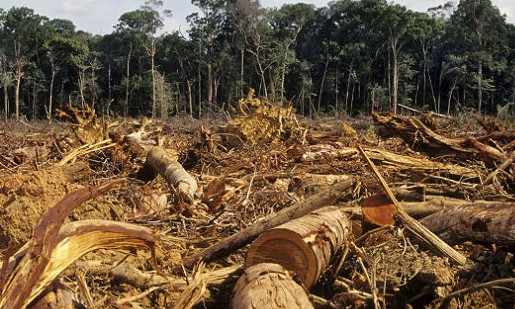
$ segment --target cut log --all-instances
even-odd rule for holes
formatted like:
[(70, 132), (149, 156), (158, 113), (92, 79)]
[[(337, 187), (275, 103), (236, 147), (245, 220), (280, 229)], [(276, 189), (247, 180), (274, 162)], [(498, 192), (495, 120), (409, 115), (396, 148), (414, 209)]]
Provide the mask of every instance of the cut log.
[(320, 209), (300, 218), (288, 222), (265, 232), (252, 243), (248, 250), (245, 266), (247, 268), (260, 263), (276, 263), (281, 265), (291, 272), (308, 288), (313, 285), (328, 266), (331, 259), (335, 252), (344, 242), (350, 233), (351, 224), (345, 212), (339, 207), (330, 206)]
[(281, 265), (270, 263), (262, 263), (253, 266), (245, 270), (244, 274), (238, 280), (233, 290), (233, 295), (230, 306), (234, 309), (265, 308), (280, 308), (305, 309), (314, 308), (305, 290), (297, 283), (292, 279), (288, 271)]
[(154, 147), (148, 152), (147, 161), (154, 170), (164, 177), (167, 182), (177, 195), (178, 197), (191, 204), (193, 202), (195, 195), (198, 190), (198, 186), (196, 181), (182, 166), (177, 160), (170, 155), (162, 148), (158, 147)]
[(444, 240), (455, 242), (466, 240), (500, 245), (504, 245), (510, 248), (515, 248), (515, 203), (511, 202), (505, 202), (496, 204), (486, 203), (476, 203), (469, 205), (465, 205), (442, 211), (423, 218), (420, 222), (425, 226), (441, 236)]
[(356, 180), (352, 177), (348, 177), (348, 179), (337, 183), (314, 195), (292, 206), (283, 209), (271, 216), (259, 221), (247, 228), (236, 233), (209, 247), (197, 254), (187, 259), (184, 263), (185, 266), (191, 266), (202, 259), (209, 262), (221, 257), (244, 246), (252, 241), (263, 232), (293, 219), (298, 218), (324, 206), (334, 204), (338, 199), (342, 199), (351, 195), (354, 191)]

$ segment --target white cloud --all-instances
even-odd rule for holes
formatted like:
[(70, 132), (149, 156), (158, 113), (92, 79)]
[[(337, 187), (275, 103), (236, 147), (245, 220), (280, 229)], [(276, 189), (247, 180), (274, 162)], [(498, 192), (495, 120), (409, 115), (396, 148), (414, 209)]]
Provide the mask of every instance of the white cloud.
[[(51, 18), (62, 18), (71, 20), (78, 29), (97, 34), (107, 34), (113, 31), (113, 26), (116, 25), (118, 19), (123, 13), (137, 9), (144, 4), (145, 0), (40, 0), (36, 1), (32, 0), (0, 0), (0, 8), (8, 9), (14, 6), (25, 6), (34, 9), (36, 13)], [(186, 16), (195, 11), (196, 7), (192, 5), (190, 0), (164, 0), (164, 7), (172, 10), (173, 17), (165, 20), (165, 27), (164, 31), (169, 32), (180, 29), (184, 33), (189, 27), (186, 21)], [(446, 0), (394, 0), (394, 2), (404, 5), (413, 10), (422, 11), (427, 11), (428, 8), (437, 6), (448, 1)], [(508, 22), (515, 24), (515, 0), (492, 0), (492, 3), (498, 7), (502, 13), (506, 14)], [(262, 5), (266, 7), (279, 6), (286, 3), (296, 3), (302, 1), (288, 0), (261, 0)], [(314, 4), (318, 7), (325, 6), (330, 0), (305, 0), (301, 2)]]

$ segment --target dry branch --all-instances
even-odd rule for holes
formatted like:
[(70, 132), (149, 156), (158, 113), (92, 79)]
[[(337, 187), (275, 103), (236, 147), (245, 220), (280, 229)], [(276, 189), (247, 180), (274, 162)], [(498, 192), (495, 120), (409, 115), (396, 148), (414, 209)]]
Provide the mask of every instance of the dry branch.
[(208, 262), (212, 261), (240, 248), (252, 241), (258, 236), (265, 231), (296, 218), (300, 217), (324, 206), (331, 205), (339, 199), (350, 196), (354, 191), (356, 181), (352, 176), (346, 180), (335, 184), (327, 188), (321, 192), (310, 197), (292, 206), (285, 208), (270, 216), (237, 233), (230, 236), (187, 259), (183, 264), (187, 266), (191, 266), (202, 259)]
[(276, 263), (282, 265), (289, 271), (296, 275), (306, 288), (311, 287), (328, 266), (331, 259), (337, 249), (346, 241), (351, 229), (351, 224), (345, 212), (339, 207), (331, 206), (319, 209), (309, 214), (286, 223), (265, 232), (252, 243), (248, 250), (245, 264), (246, 268), (262, 263)]
[(463, 158), (469, 159), (475, 157), (488, 163), (495, 162), (502, 162), (507, 159), (506, 155), (502, 153), (497, 149), (483, 143), (472, 137), (462, 138), (447, 138), (437, 133), (426, 126), (422, 121), (415, 117), (405, 117), (400, 115), (372, 113), (375, 122), (381, 125), (379, 132), (384, 137), (396, 136), (401, 138), (409, 145), (418, 146), (425, 151), (432, 155), (451, 154), (458, 155)]
[(281, 265), (270, 263), (262, 263), (253, 266), (245, 270), (244, 274), (238, 280), (233, 290), (233, 295), (230, 306), (234, 309), (263, 308), (287, 308), (298, 309), (303, 308), (305, 309), (314, 308), (310, 301), (306, 291), (297, 283), (293, 280), (288, 271)]
[(441, 211), (424, 218), (421, 221), (425, 226), (446, 239), (454, 242), (462, 240), (468, 240), (486, 243), (491, 243), (505, 246), (515, 248), (515, 202), (483, 203), (476, 202), (472, 204), (459, 206), (454, 208)]
[(454, 262), (462, 265), (466, 263), (466, 258), (440, 239), (433, 233), (407, 214), (403, 209), (384, 179), (380, 174), (374, 164), (366, 154), (362, 148), (358, 146), (358, 148), (380, 182), (381, 185), (387, 196), (392, 202), (396, 209), (397, 216), (403, 224), (407, 226), (414, 236), (425, 243), (433, 250), (449, 258)]
[(166, 153), (165, 149), (158, 147), (154, 147), (148, 152), (147, 161), (154, 170), (164, 177), (168, 184), (175, 190), (179, 197), (184, 199), (187, 203), (192, 203), (198, 188), (197, 182), (182, 166), (176, 159)]

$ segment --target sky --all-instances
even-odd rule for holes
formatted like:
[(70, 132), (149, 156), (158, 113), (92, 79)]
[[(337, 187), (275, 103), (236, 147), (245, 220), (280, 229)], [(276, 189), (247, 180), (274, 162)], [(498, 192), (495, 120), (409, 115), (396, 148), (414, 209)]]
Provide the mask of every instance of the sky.
[[(75, 25), (77, 30), (82, 30), (90, 33), (103, 35), (111, 33), (118, 21), (118, 19), (123, 13), (138, 9), (146, 0), (0, 0), (0, 8), (7, 10), (14, 6), (20, 7), (25, 6), (33, 9), (36, 14), (46, 16), (51, 19), (58, 18), (71, 20)], [(163, 8), (172, 10), (172, 18), (165, 18), (165, 26), (163, 30), (170, 33), (176, 30), (180, 30), (185, 35), (189, 25), (186, 21), (186, 16), (196, 11), (196, 7), (192, 5), (190, 0), (164, 0)], [(394, 0), (393, 2), (403, 5), (412, 10), (425, 12), (428, 8), (437, 6), (448, 1), (446, 0)], [(493, 4), (499, 8), (502, 13), (507, 15), (507, 22), (515, 24), (515, 0), (491, 0)], [(313, 4), (318, 7), (326, 6), (329, 0), (305, 0), (301, 1), (285, 0), (261, 0), (261, 6), (266, 7), (280, 6), (283, 4), (301, 2)]]

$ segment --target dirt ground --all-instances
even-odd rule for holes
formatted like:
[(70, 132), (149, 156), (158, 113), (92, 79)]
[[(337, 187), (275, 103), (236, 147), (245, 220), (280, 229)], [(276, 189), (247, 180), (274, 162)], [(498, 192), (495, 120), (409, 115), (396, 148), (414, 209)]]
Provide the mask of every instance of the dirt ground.
[[(514, 163), (498, 173), (493, 182), (483, 186), (479, 185), (504, 162), (482, 161), (480, 156), (470, 156), (466, 161), (459, 155), (427, 153), (399, 136), (386, 137), (379, 132), (380, 125), (369, 117), (308, 120), (285, 114), (276, 128), (266, 119), (250, 128), (269, 126), (267, 130), (246, 134), (241, 124), (252, 120), (233, 122), (226, 118), (199, 120), (176, 118), (165, 120), (113, 120), (105, 124), (108, 142), (84, 149), (75, 127), (66, 121), (49, 124), (42, 122), (0, 123), (0, 255), (5, 260), (31, 239), (43, 213), (69, 193), (81, 188), (94, 187), (119, 179), (125, 179), (122, 185), (76, 207), (65, 222), (96, 219), (124, 222), (151, 229), (156, 236), (153, 250), (98, 249), (83, 255), (57, 276), (31, 305), (55, 304), (66, 299), (74, 308), (221, 308), (228, 307), (236, 281), (241, 274), (247, 246), (220, 259), (191, 268), (181, 265), (185, 259), (237, 232), (328, 187), (344, 175), (355, 176), (359, 181), (352, 198), (338, 202), (355, 208), (349, 215), (355, 224), (354, 237), (340, 248), (336, 248), (330, 266), (309, 291), (310, 300), (316, 308), (515, 308), (515, 250), (513, 246), (462, 238), (449, 241), (456, 250), (467, 258), (466, 265), (457, 265), (424, 246), (398, 224), (379, 228), (363, 218), (359, 206), (360, 200), (383, 191), (360, 154), (342, 151), (360, 145), (439, 164), (449, 164), (472, 171), (476, 177), (460, 177), (441, 168), (423, 168), (383, 159), (372, 160), (401, 202), (421, 202), (435, 196), (447, 199), (497, 201), (514, 206)], [(192, 203), (184, 203), (161, 176), (154, 174), (145, 163), (146, 150), (154, 146), (165, 148), (194, 177), (200, 187)], [(435, 118), (436, 131), (448, 138), (478, 137), (489, 133), (474, 120)], [(503, 139), (490, 138), (489, 143), (509, 156), (515, 148), (513, 136)], [(514, 130), (507, 124), (504, 131)], [(2, 285), (6, 275), (2, 271)]]

